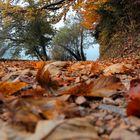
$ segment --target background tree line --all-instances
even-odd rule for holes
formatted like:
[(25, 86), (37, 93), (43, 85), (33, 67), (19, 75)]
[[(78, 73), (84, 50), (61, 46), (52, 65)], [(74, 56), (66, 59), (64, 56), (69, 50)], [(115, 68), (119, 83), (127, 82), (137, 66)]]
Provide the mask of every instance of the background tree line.
[[(140, 13), (139, 9), (140, 3), (138, 0), (87, 0), (84, 1), (80, 0), (37, 0), (39, 1), (31, 0), (23, 0), (23, 5), (19, 4), (20, 0), (2, 0), (0, 3), (0, 35), (1, 55), (8, 49), (12, 49), (13, 56), (20, 54), (20, 52), (24, 50), (28, 54), (39, 59), (46, 60), (52, 59), (67, 60), (86, 60), (86, 56), (83, 49), (87, 47), (85, 41), (88, 42), (87, 38), (88, 32), (89, 30), (91, 34), (97, 41), (100, 45), (100, 55), (102, 58), (109, 57), (114, 57), (126, 55), (132, 53), (139, 53), (140, 43), (139, 36), (140, 38), (140, 21)], [(80, 22), (75, 22), (71, 24), (66, 23), (66, 25), (58, 31), (52, 27), (52, 23), (58, 22), (62, 17), (65, 18), (68, 11), (71, 7), (80, 14)]]

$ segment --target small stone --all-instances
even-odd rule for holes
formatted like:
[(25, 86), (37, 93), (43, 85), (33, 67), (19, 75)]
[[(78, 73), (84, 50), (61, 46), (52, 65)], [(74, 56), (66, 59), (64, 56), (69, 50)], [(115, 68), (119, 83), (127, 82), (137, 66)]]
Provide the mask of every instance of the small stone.
[(129, 129), (134, 132), (135, 131), (137, 130), (137, 127), (135, 126), (131, 126)]
[(101, 126), (98, 131), (99, 136), (100, 135), (104, 133), (105, 132), (105, 128), (104, 130)]
[(102, 126), (103, 124), (104, 123), (100, 120), (97, 120), (96, 125), (98, 126)]
[(116, 99), (115, 101), (116, 105), (121, 105), (123, 103), (122, 99)]
[(102, 135), (101, 136), (102, 140), (109, 140), (109, 136), (106, 134)]
[(106, 132), (107, 130), (107, 132), (109, 135), (112, 131), (114, 127), (112, 127), (108, 126)]
[(88, 77), (84, 75), (81, 77), (83, 80), (88, 80)]
[(78, 98), (77, 96), (75, 103), (76, 101), (76, 104), (80, 105), (85, 103), (87, 101), (85, 97), (83, 96), (79, 96)]
[(114, 117), (112, 115), (108, 115), (106, 116), (105, 116), (104, 120), (108, 121), (112, 119)]
[(80, 81), (80, 77), (78, 77), (75, 79), (75, 83), (79, 83)]

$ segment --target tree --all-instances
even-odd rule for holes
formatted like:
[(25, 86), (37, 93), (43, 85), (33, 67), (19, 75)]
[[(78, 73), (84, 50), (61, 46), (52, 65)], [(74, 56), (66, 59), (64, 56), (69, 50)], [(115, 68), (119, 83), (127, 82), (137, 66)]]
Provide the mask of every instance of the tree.
[(84, 60), (86, 59), (85, 56), (83, 49), (84, 49), (83, 43), (84, 33), (83, 29), (78, 25), (76, 24), (74, 24), (69, 26), (65, 25), (66, 26), (60, 29), (60, 30), (54, 38), (54, 45), (55, 47), (53, 48), (57, 49), (57, 47), (60, 47), (66, 51), (64, 52), (68, 52), (64, 54), (70, 57), (67, 58), (77, 60)]
[(100, 14), (101, 18), (101, 19), (97, 27), (96, 28), (96, 33), (95, 35), (97, 39), (100, 44), (100, 51), (101, 57), (105, 56), (106, 57), (118, 57), (122, 56), (135, 52), (135, 54), (139, 52), (138, 48), (140, 43), (138, 38), (140, 37), (139, 33), (140, 23), (139, 25), (140, 17), (139, 19), (140, 12), (139, 8), (140, 4), (137, 0), (132, 1), (132, 0), (110, 0), (104, 4), (97, 12)]
[[(85, 48), (88, 48), (89, 42), (92, 43), (86, 39), (90, 36), (90, 35), (88, 31), (81, 27), (79, 23), (80, 21), (79, 17), (77, 18), (75, 17), (76, 19), (69, 18), (71, 19), (71, 23), (69, 19), (66, 22), (64, 27), (60, 28), (60, 29), (56, 34), (54, 37), (53, 42), (54, 45), (52, 53), (53, 54), (53, 58), (63, 60), (86, 60), (86, 57), (84, 51)], [(59, 54), (58, 51), (61, 50), (62, 49), (61, 53), (60, 51)], [(56, 54), (58, 53), (58, 55)], [(93, 44), (93, 41), (92, 42)]]
[[(30, 1), (30, 0), (26, 2), (28, 2), (28, 6), (25, 8), (31, 11), (19, 14), (19, 12), (14, 12), (14, 14), (8, 15), (8, 11), (4, 16), (3, 14), (2, 19), (3, 25), (1, 26), (2, 30), (0, 30), (1, 34), (0, 39), (4, 42), (8, 41), (9, 43), (8, 45), (15, 48), (15, 54), (16, 54), (22, 50), (23, 47), (26, 52), (26, 54), (31, 54), (32, 56), (36, 56), (40, 59), (44, 60), (48, 60), (50, 58), (49, 57), (47, 53), (47, 48), (50, 47), (51, 39), (54, 34), (55, 31), (54, 30), (50, 24), (47, 19), (50, 16), (44, 12), (46, 11), (42, 11), (36, 10), (36, 6), (40, 3), (35, 3), (35, 1)], [(20, 9), (19, 11), (23, 8), (18, 8)], [(3, 13), (4, 15), (4, 11), (3, 9)]]

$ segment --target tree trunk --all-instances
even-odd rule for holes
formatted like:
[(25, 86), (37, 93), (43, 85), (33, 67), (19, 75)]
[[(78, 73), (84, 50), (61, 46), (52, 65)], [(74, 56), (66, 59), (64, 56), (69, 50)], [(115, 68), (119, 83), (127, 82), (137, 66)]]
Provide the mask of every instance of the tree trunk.
[(78, 61), (79, 61), (82, 59), (79, 57), (69, 49), (65, 46), (60, 45), (62, 46), (60, 47), (62, 47), (67, 51)]
[(39, 58), (44, 61), (43, 57), (42, 56), (37, 48), (39, 46), (33, 46), (34, 48), (34, 50), (38, 57)]
[(83, 31), (81, 31), (81, 35), (80, 48), (81, 57), (84, 62), (86, 59), (83, 48)]
[(41, 35), (40, 38), (40, 45), (42, 48), (43, 54), (45, 58), (46, 61), (50, 59), (49, 58), (47, 54), (46, 49), (44, 38), (45, 37)]

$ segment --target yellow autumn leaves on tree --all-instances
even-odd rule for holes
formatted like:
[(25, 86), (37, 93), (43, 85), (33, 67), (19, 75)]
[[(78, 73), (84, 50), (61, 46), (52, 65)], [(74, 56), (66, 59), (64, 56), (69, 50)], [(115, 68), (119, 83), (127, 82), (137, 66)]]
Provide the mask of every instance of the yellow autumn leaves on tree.
[(86, 28), (92, 30), (93, 28), (94, 30), (96, 26), (100, 20), (100, 16), (97, 12), (100, 7), (106, 2), (108, 1), (106, 0), (84, 0), (86, 1), (81, 1), (80, 0), (81, 4), (78, 4), (80, 9), (80, 14), (82, 15), (83, 21), (81, 23), (82, 26)]
[[(100, 7), (105, 3), (108, 1), (106, 0), (77, 0), (79, 1), (72, 0), (68, 0), (70, 1), (63, 2), (60, 7), (61, 9), (63, 4), (66, 8), (67, 7), (66, 9), (69, 9), (70, 6), (72, 5), (75, 10), (79, 12), (82, 16), (83, 20), (81, 23), (82, 26), (88, 29), (95, 29), (96, 26), (100, 20), (100, 16), (97, 12)], [(24, 7), (19, 5), (15, 5), (11, 4), (11, 1), (8, 1), (0, 2), (0, 5), (2, 13), (5, 18), (10, 14), (11, 16), (12, 12), (14, 14), (24, 14), (25, 21), (26, 20), (30, 20), (34, 19), (35, 14), (39, 14), (41, 16), (46, 16), (48, 12), (47, 13), (44, 9), (40, 9), (41, 6), (49, 4), (49, 2), (47, 1), (41, 1), (43, 0), (39, 1), (37, 6), (35, 6), (35, 1), (23, 1), (23, 3), (27, 3), (31, 6)], [(64, 14), (64, 12), (61, 14), (61, 12), (59, 12), (60, 14), (58, 15), (62, 15)], [(67, 4), (69, 3), (73, 3), (73, 5), (71, 4)], [(54, 2), (55, 4), (55, 1), (51, 2), (53, 3)], [(53, 12), (56, 10), (52, 11)], [(8, 22), (7, 19), (6, 21)], [(68, 13), (68, 10), (67, 11)]]

